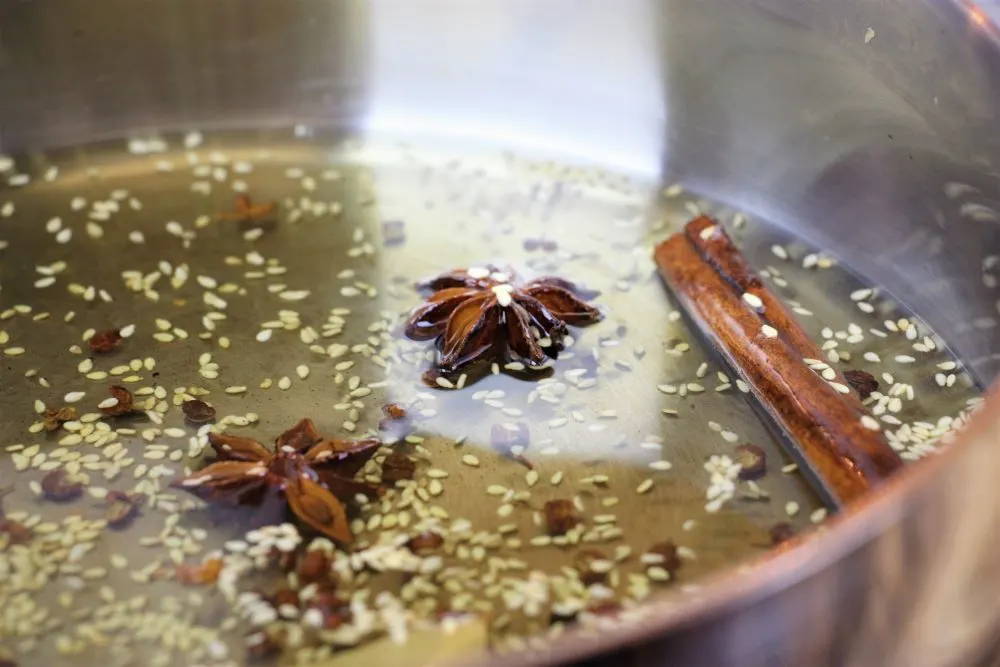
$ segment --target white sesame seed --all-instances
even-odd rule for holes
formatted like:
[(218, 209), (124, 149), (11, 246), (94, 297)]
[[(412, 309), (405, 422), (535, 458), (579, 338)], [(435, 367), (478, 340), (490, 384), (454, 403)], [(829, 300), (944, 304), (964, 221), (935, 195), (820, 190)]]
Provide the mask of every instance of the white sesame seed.
[(79, 401), (86, 396), (86, 392), (82, 391), (68, 392), (64, 397), (64, 401), (67, 403), (74, 403)]
[(766, 324), (761, 327), (761, 332), (765, 337), (770, 338), (776, 338), (778, 335), (778, 331), (773, 327)]
[(742, 300), (749, 306), (754, 309), (759, 311), (764, 308), (764, 304), (762, 300), (757, 296), (749, 292), (745, 292), (742, 296)]
[(880, 426), (877, 420), (869, 415), (863, 415), (861, 418), (861, 424), (866, 428), (873, 431), (879, 431), (881, 427)]

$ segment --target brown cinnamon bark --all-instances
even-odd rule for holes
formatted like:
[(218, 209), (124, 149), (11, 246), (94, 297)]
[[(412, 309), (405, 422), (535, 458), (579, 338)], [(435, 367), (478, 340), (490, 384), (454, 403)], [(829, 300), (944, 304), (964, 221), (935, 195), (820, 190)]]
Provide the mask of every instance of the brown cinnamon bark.
[[(749, 293), (760, 299), (762, 307), (758, 312), (762, 319), (778, 330), (785, 341), (801, 358), (825, 361), (825, 354), (798, 322), (783, 302), (766, 287), (721, 224), (707, 216), (701, 215), (686, 223), (685, 233), (704, 260), (732, 286), (737, 296), (742, 297), (742, 293)], [(867, 414), (859, 397), (852, 393), (843, 396), (860, 415)], [(845, 386), (850, 386), (841, 371), (831, 367), (836, 374), (835, 381)]]
[[(839, 505), (856, 499), (901, 465), (901, 461), (882, 435), (863, 426), (855, 402), (841, 394), (803, 362), (799, 346), (782, 337), (769, 337), (762, 332), (766, 321), (741, 300), (742, 290), (754, 289), (765, 304), (782, 304), (766, 290), (732, 243), (716, 246), (704, 258), (699, 252), (692, 235), (699, 241), (711, 241), (705, 225), (701, 221), (685, 234), (676, 235), (656, 247), (655, 258), (659, 270), (678, 300), (707, 338), (727, 359), (748, 384), (762, 407), (783, 432), (803, 463), (809, 468), (832, 502)], [(786, 321), (780, 328), (776, 318), (771, 325), (781, 333), (792, 331)], [(788, 321), (801, 331), (789, 314)]]

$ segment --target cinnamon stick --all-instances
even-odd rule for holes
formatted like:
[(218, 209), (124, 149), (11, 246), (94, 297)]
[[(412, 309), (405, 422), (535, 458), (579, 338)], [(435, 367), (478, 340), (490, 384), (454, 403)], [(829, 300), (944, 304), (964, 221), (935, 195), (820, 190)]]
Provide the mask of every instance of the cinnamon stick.
[[(803, 359), (823, 360), (825, 356), (822, 350), (797, 321), (792, 313), (778, 297), (766, 287), (721, 224), (707, 216), (701, 215), (688, 222), (683, 231), (705, 261), (731, 285), (739, 297), (745, 292), (760, 299), (761, 306), (757, 311), (761, 318), (779, 331), (788, 345)], [(845, 394), (844, 398), (850, 402), (859, 415), (866, 414), (860, 399), (853, 394)], [(835, 375), (834, 381), (846, 387), (850, 386), (843, 374), (835, 368), (831, 367)]]
[[(780, 301), (766, 289), (732, 242), (711, 245), (715, 232), (699, 218), (682, 234), (675, 235), (657, 247), (654, 256), (660, 272), (678, 300), (711, 344), (722, 354), (750, 387), (763, 410), (784, 434), (800, 461), (812, 472), (828, 498), (837, 506), (857, 498), (899, 467), (902, 462), (881, 434), (862, 425), (856, 401), (842, 394), (803, 363), (800, 348), (812, 344), (787, 310), (779, 311)], [(779, 335), (766, 331), (767, 322), (740, 297), (750, 288), (762, 301), (767, 314), (784, 312), (788, 317), (775, 316), (770, 322)], [(706, 246), (705, 257), (698, 249)]]

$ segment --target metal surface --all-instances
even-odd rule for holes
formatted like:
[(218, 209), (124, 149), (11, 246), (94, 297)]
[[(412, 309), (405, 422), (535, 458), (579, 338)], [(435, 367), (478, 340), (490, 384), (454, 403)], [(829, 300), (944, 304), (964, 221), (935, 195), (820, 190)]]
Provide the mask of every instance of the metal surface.
[[(170, 127), (262, 126), (298, 120), (454, 136), (582, 157), (604, 164), (668, 173), (713, 196), (789, 227), (846, 258), (871, 279), (896, 293), (946, 335), (984, 380), (997, 372), (994, 308), (978, 274), (982, 258), (996, 245), (994, 160), (997, 63), (989, 30), (951, 3), (943, 0), (833, 3), (778, 0), (700, 2), (628, 0), (610, 8), (603, 2), (511, 2), (485, 5), (431, 0), (424, 2), (218, 2), (113, 0), (96, 9), (88, 2), (63, 0), (56, 11), (38, 1), (16, 0), (0, 7), (0, 147), (8, 152)], [(949, 182), (975, 187), (955, 200), (945, 196)]]
[[(168, 130), (275, 126), (303, 122), (458, 140), (573, 158), (684, 183), (695, 190), (775, 222), (845, 258), (868, 279), (897, 295), (939, 331), (983, 382), (994, 379), (1000, 366), (995, 290), (983, 278), (984, 259), (1000, 250), (996, 117), (1000, 101), (1000, 62), (986, 16), (943, 1), (653, 0), (491, 3), (359, 1), (203, 0), (85, 2), (16, 0), (0, 4), (0, 152), (42, 155), (49, 148)], [(696, 613), (723, 628), (721, 611), (758, 601), (815, 573), (866, 543), (904, 512), (886, 499), (864, 527), (846, 524), (824, 554), (803, 553), (797, 567), (734, 586), (724, 604), (719, 588), (709, 590)], [(643, 639), (684, 626), (684, 610), (665, 609), (660, 623), (644, 627)], [(736, 659), (718, 647), (713, 655), (720, 661)]]

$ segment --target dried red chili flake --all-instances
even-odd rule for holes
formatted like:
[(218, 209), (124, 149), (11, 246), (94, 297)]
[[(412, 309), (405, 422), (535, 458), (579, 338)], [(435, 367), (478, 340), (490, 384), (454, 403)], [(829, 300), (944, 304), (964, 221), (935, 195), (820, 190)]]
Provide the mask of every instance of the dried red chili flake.
[(413, 478), (415, 471), (415, 462), (407, 456), (398, 452), (393, 452), (386, 456), (382, 464), (382, 478), (383, 482), (395, 483), (400, 480), (408, 480)]
[(126, 493), (118, 491), (109, 491), (106, 497), (108, 505), (105, 515), (105, 521), (110, 528), (124, 528), (138, 515), (141, 505), (145, 500), (145, 495), (140, 493)]
[(858, 392), (860, 398), (864, 400), (870, 397), (872, 393), (878, 390), (880, 385), (876, 378), (872, 374), (862, 370), (848, 370), (844, 372), (844, 377), (849, 385)]
[(18, 667), (18, 663), (12, 659), (4, 658), (0, 658), (0, 667)]
[(6, 496), (13, 492), (14, 488), (12, 486), (0, 489), (0, 534), (7, 534), (8, 544), (13, 545), (25, 544), (31, 540), (33, 536), (33, 532), (30, 528), (26, 527), (21, 524), (6, 517), (3, 507), (3, 501)]
[(329, 557), (324, 551), (317, 549), (311, 549), (300, 555), (297, 561), (295, 570), (301, 584), (307, 584), (330, 579), (331, 571), (330, 573), (331, 561)]
[(444, 538), (438, 533), (431, 531), (426, 531), (413, 536), (409, 539), (406, 544), (409, 549), (414, 553), (418, 555), (426, 555), (436, 551), (444, 544)]
[(608, 576), (608, 571), (601, 569), (595, 570), (594, 567), (595, 562), (606, 562), (607, 560), (602, 552), (597, 549), (581, 549), (574, 555), (574, 567), (578, 572), (582, 583), (588, 586), (600, 583), (606, 583)]
[(287, 573), (291, 572), (295, 569), (297, 561), (296, 552), (282, 551), (276, 547), (272, 547), (267, 556), (269, 567), (273, 567)]
[(390, 403), (383, 406), (382, 410), (385, 417), (381, 419), (378, 425), (379, 430), (388, 433), (398, 439), (406, 435), (411, 426), (412, 420), (404, 407), (396, 403)]
[(66, 406), (57, 410), (47, 409), (43, 415), (43, 427), (46, 431), (51, 432), (57, 430), (66, 422), (75, 420), (78, 416), (75, 408), (71, 406)]
[(331, 589), (321, 589), (307, 602), (305, 611), (316, 608), (323, 616), (323, 628), (327, 630), (334, 630), (350, 620), (352, 615), (348, 601), (340, 597)]
[(491, 447), (499, 453), (520, 463), (529, 469), (533, 469), (533, 464), (522, 454), (530, 443), (528, 424), (521, 422), (513, 424), (494, 424), (491, 428)]
[(621, 603), (611, 600), (605, 600), (596, 602), (586, 608), (586, 613), (597, 616), (610, 616), (618, 614), (622, 609)]
[(736, 460), (741, 466), (739, 474), (739, 478), (743, 480), (755, 480), (764, 476), (767, 472), (766, 459), (766, 452), (760, 447), (750, 443), (746, 443), (738, 446), (734, 449)]
[(185, 564), (179, 565), (176, 569), (177, 580), (186, 585), (212, 585), (217, 581), (223, 566), (223, 562), (221, 558), (210, 558), (199, 564)]
[(41, 487), (43, 495), (47, 500), (62, 502), (73, 500), (82, 495), (84, 488), (84, 483), (70, 479), (65, 470), (53, 470), (45, 475), (41, 481)]
[(769, 531), (769, 538), (770, 536), (772, 546), (777, 546), (791, 539), (795, 536), (795, 532), (792, 526), (786, 522), (782, 522), (774, 525)]
[(111, 352), (118, 348), (124, 340), (118, 329), (111, 329), (96, 332), (90, 339), (89, 344), (91, 351), (98, 354), (106, 354)]
[(576, 513), (576, 508), (572, 501), (568, 499), (555, 499), (547, 502), (543, 508), (543, 512), (547, 528), (550, 535), (563, 535), (574, 527), (579, 524), (580, 520)]
[(664, 541), (652, 545), (647, 551), (647, 553), (659, 556), (659, 562), (647, 564), (658, 566), (670, 573), (671, 577), (682, 567), (683, 563), (679, 555), (677, 546), (671, 541)]
[(270, 603), (277, 609), (284, 606), (290, 606), (298, 608), (300, 601), (298, 592), (289, 588), (282, 588), (271, 595), (269, 599)]
[(186, 421), (190, 424), (195, 425), (202, 425), (213, 422), (216, 417), (216, 409), (204, 401), (197, 399), (191, 399), (183, 402), (181, 407)]
[(125, 387), (118, 385), (114, 385), (109, 388), (110, 397), (116, 400), (115, 404), (105, 407), (100, 407), (101, 412), (106, 415), (112, 417), (125, 415), (133, 412), (133, 405), (134, 399), (132, 393)]
[(277, 210), (277, 203), (272, 201), (259, 204), (254, 204), (251, 198), (248, 194), (241, 193), (236, 196), (234, 200), (234, 211), (219, 214), (219, 219), (224, 220), (230, 220), (241, 223), (245, 223), (263, 222), (263, 219), (272, 214)]
[(259, 630), (247, 634), (244, 640), (246, 657), (249, 662), (259, 662), (269, 660), (279, 655), (282, 651), (283, 647), (283, 643), (275, 633), (264, 630)]
[(382, 407), (383, 412), (389, 419), (399, 420), (407, 417), (407, 412), (404, 407), (396, 403), (389, 403)]

